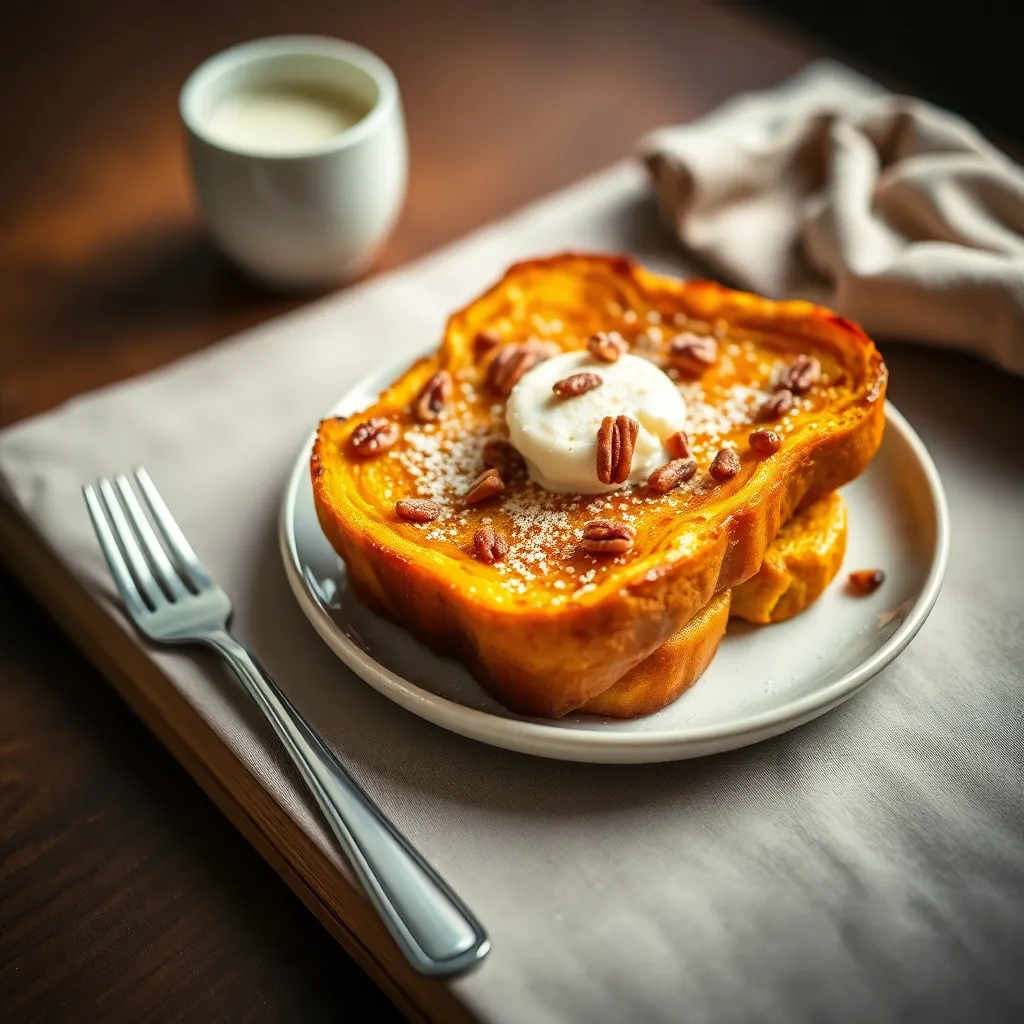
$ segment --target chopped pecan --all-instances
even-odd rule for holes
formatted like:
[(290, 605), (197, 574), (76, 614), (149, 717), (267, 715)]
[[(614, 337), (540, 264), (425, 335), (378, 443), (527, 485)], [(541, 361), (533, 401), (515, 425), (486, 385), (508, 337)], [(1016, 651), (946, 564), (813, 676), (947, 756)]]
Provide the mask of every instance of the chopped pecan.
[(630, 473), (634, 448), (639, 429), (638, 421), (624, 415), (615, 417), (605, 416), (598, 432), (597, 457), (597, 475), (600, 482), (606, 484), (620, 484), (626, 481)]
[(610, 363), (616, 362), (620, 356), (628, 351), (628, 344), (619, 332), (598, 332), (590, 337), (587, 344), (588, 350), (594, 357), (603, 362)]
[(474, 547), (476, 557), (485, 564), (492, 564), (502, 559), (507, 551), (507, 543), (504, 537), (489, 525), (485, 525), (474, 533)]
[(885, 580), (885, 573), (881, 570), (861, 570), (850, 573), (848, 580), (848, 590), (856, 596), (868, 596), (879, 588)]
[(679, 431), (672, 435), (664, 442), (666, 448), (673, 459), (688, 459), (692, 457), (692, 451), (689, 442), (688, 435), (683, 431)]
[(484, 329), (478, 332), (474, 339), (473, 345), (475, 358), (478, 362), (492, 350), (502, 343), (501, 335), (493, 330)]
[(426, 499), (402, 499), (396, 502), (395, 508), (396, 512), (402, 519), (416, 523), (427, 523), (436, 520), (442, 512), (442, 506), (436, 502)]
[(557, 397), (563, 399), (580, 395), (600, 386), (604, 381), (598, 374), (590, 372), (581, 372), (570, 376), (557, 382), (552, 386), (552, 390)]
[(787, 389), (781, 389), (771, 396), (762, 404), (759, 410), (759, 418), (765, 421), (776, 420), (786, 415), (794, 407), (794, 394)]
[(663, 495), (690, 479), (696, 471), (697, 467), (696, 461), (692, 459), (674, 459), (654, 470), (648, 479), (647, 484), (649, 490), (654, 494)]
[(488, 364), (487, 379), (489, 385), (503, 397), (507, 397), (524, 374), (548, 358), (560, 351), (556, 344), (532, 339), (524, 343), (504, 345), (498, 348)]
[(504, 490), (504, 482), (498, 469), (490, 468), (480, 475), (474, 482), (465, 494), (465, 501), (470, 504), (475, 504), (491, 497)]
[(787, 389), (795, 395), (805, 394), (815, 384), (821, 379), (821, 365), (818, 359), (805, 355), (801, 355), (783, 371), (778, 380), (776, 386), (776, 390)]
[(484, 465), (489, 468), (494, 468), (506, 475), (511, 475), (525, 468), (525, 461), (522, 455), (509, 441), (498, 438), (490, 438), (484, 444), (481, 453), (481, 458)]
[(586, 551), (597, 554), (622, 554), (632, 549), (636, 535), (635, 529), (628, 525), (607, 520), (596, 520), (587, 523), (584, 528), (582, 546)]
[(675, 337), (669, 345), (668, 358), (670, 365), (684, 374), (693, 377), (700, 376), (716, 362), (718, 357), (718, 345), (715, 338), (686, 332)]
[(782, 442), (779, 434), (770, 429), (760, 428), (751, 432), (749, 436), (749, 443), (752, 450), (761, 457), (770, 457), (779, 451)]
[(717, 453), (710, 467), (709, 471), (712, 478), (719, 482), (724, 482), (734, 477), (741, 469), (740, 459), (735, 450), (731, 448), (722, 448)]
[(415, 409), (418, 419), (423, 422), (435, 421), (446, 415), (451, 400), (453, 389), (453, 382), (450, 373), (446, 370), (440, 370), (429, 379), (422, 389), (416, 402)]
[(384, 417), (374, 417), (356, 426), (350, 437), (350, 444), (354, 453), (362, 457), (371, 457), (382, 453), (392, 447), (399, 438), (399, 428), (397, 423)]

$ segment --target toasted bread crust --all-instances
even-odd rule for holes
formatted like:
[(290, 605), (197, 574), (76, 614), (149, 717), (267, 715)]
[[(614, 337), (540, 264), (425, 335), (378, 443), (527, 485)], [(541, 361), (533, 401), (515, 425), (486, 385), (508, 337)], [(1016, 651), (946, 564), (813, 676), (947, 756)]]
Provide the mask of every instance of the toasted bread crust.
[(677, 633), (605, 691), (593, 698), (579, 710), (604, 717), (631, 718), (652, 714), (673, 702), (695, 683), (711, 663), (725, 634), (729, 616), (731, 591), (717, 595)]
[(846, 551), (847, 516), (845, 503), (839, 493), (833, 493), (806, 507), (784, 525), (768, 548), (758, 573), (732, 590), (731, 616), (760, 624), (784, 621), (802, 612), (815, 602), (838, 572)]
[[(555, 718), (591, 702), (676, 634), (717, 595), (756, 574), (779, 527), (798, 509), (857, 477), (876, 452), (884, 427), (885, 365), (870, 339), (857, 326), (806, 302), (774, 302), (705, 282), (684, 282), (651, 274), (623, 257), (566, 255), (514, 265), (496, 286), (450, 319), (440, 351), (412, 367), (370, 410), (345, 420), (326, 420), (320, 425), (311, 467), (316, 507), (325, 534), (347, 563), (354, 587), (367, 604), (401, 623), (434, 649), (460, 658), (501, 703), (522, 713)], [(643, 510), (636, 548), (628, 557), (599, 567), (596, 582), (571, 597), (540, 585), (511, 593), (502, 574), (474, 560), (462, 542), (429, 543), (418, 527), (399, 521), (393, 511), (394, 490), (402, 481), (387, 458), (367, 460), (352, 456), (347, 443), (353, 430), (369, 416), (385, 415), (407, 425), (421, 387), (440, 369), (475, 380), (474, 338), (497, 324), (515, 333), (529, 317), (565, 325), (563, 331), (547, 337), (566, 348), (580, 347), (595, 329), (618, 329), (623, 309), (640, 316), (657, 309), (662, 318), (674, 310), (687, 321), (718, 325), (726, 333), (782, 355), (817, 354), (831, 369), (833, 382), (819, 405), (788, 418), (782, 450), (767, 460), (754, 457), (741, 447), (745, 426), (735, 435), (743, 469), (728, 485), (666, 496)], [(467, 416), (479, 414), (494, 400), (486, 396), (468, 404)], [(460, 512), (470, 534), (482, 512)], [(503, 512), (498, 502), (491, 514), (499, 523)]]

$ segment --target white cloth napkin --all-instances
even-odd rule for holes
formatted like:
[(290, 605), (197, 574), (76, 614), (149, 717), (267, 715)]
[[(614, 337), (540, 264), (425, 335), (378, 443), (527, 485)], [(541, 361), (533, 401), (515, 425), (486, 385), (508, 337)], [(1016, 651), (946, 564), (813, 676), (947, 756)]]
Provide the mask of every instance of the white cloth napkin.
[(663, 215), (681, 241), (730, 281), (769, 296), (806, 296), (862, 324), (870, 334), (960, 348), (987, 358), (1013, 373), (1024, 374), (1024, 170), (995, 148), (959, 117), (915, 99), (894, 95), (839, 65), (821, 61), (774, 90), (741, 96), (696, 123), (660, 129), (642, 141), (640, 151), (649, 166)]
[[(453, 736), (390, 703), (336, 661), (300, 613), (284, 578), (275, 532), (282, 488), (304, 437), (336, 399), (373, 367), (437, 340), (447, 313), (487, 287), (512, 260), (566, 248), (634, 251), (651, 267), (685, 273), (675, 246), (664, 244), (640, 167), (620, 166), (401, 271), (263, 325), (188, 361), (89, 396), (0, 434), (0, 479), (15, 506), (126, 631), (79, 495), (81, 482), (141, 463), (147, 466), (206, 565), (236, 601), (236, 630), (385, 810), (482, 916), (494, 947), (479, 971), (453, 983), (458, 998), (489, 1024), (719, 1022), (1020, 1020), (1024, 1014), (1019, 952), (1024, 940), (1024, 811), (1021, 799), (1024, 636), (1020, 628), (1024, 596), (1024, 474), (1017, 426), (1019, 383), (967, 358), (904, 348), (889, 354), (893, 397), (931, 446), (948, 488), (955, 538), (947, 582), (931, 618), (909, 649), (854, 700), (799, 730), (754, 747), (698, 761), (642, 766), (583, 765), (529, 758)], [(187, 652), (149, 650), (151, 658), (289, 814), (326, 851), (329, 842), (265, 728), (223, 671)]]

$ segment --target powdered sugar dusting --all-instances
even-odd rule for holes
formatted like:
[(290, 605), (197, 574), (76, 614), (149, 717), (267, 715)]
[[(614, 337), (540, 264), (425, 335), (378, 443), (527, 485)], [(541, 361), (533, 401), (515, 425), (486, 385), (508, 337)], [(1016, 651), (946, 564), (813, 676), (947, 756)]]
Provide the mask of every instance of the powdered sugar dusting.
[[(421, 527), (423, 542), (460, 557), (473, 557), (473, 532), (486, 524), (504, 536), (509, 547), (503, 560), (486, 567), (510, 600), (569, 602), (597, 589), (607, 574), (652, 550), (673, 532), (671, 523), (719, 487), (708, 475), (709, 463), (722, 446), (744, 451), (747, 435), (771, 391), (774, 378), (786, 360), (747, 340), (729, 340), (721, 323), (710, 325), (649, 312), (640, 323), (618, 311), (631, 330), (633, 351), (659, 361), (663, 322), (714, 333), (723, 341), (719, 366), (702, 380), (685, 380), (669, 369), (688, 406), (688, 438), (699, 469), (691, 480), (665, 495), (653, 495), (642, 485), (600, 495), (555, 494), (544, 490), (520, 474), (506, 480), (505, 492), (477, 505), (468, 505), (463, 498), (483, 470), (482, 450), (489, 437), (507, 437), (504, 405), (482, 390), (471, 373), (458, 379), (453, 414), (440, 422), (406, 425), (401, 441), (386, 455), (400, 465), (404, 482), (389, 481), (383, 492), (388, 501), (414, 496), (439, 502), (443, 510), (438, 519)], [(601, 518), (632, 525), (637, 531), (636, 548), (631, 552), (613, 557), (590, 554), (581, 547), (584, 523)], [(813, 404), (809, 399), (798, 399), (792, 412), (770, 426), (784, 435), (792, 429), (791, 421)], [(665, 558), (684, 557), (697, 534), (673, 537)], [(530, 326), (536, 335), (557, 334), (564, 326), (555, 319), (534, 318)]]
[(593, 496), (551, 493), (519, 476), (507, 482), (507, 490), (497, 498), (475, 506), (466, 505), (463, 497), (484, 468), (481, 453), (487, 438), (501, 435), (501, 424), (490, 417), (481, 422), (466, 412), (437, 423), (409, 425), (404, 432), (403, 441), (387, 455), (398, 462), (415, 489), (415, 495), (441, 503), (443, 510), (438, 519), (421, 527), (425, 543), (451, 545), (468, 555), (472, 552), (472, 535), (480, 526), (489, 525), (504, 535), (508, 543), (506, 558), (490, 567), (502, 588), (517, 597), (543, 590), (554, 603), (566, 602), (594, 590), (606, 572), (626, 563), (636, 555), (628, 554), (612, 558), (586, 553), (581, 546), (583, 524), (594, 518), (608, 518), (642, 528), (644, 514), (659, 506), (675, 507), (700, 491), (696, 478), (670, 496), (648, 496), (641, 486)]
[(758, 388), (737, 384), (729, 387), (709, 402), (703, 386), (698, 382), (689, 382), (678, 385), (687, 403), (689, 433), (704, 440), (709, 444), (734, 431), (739, 427), (754, 421), (759, 407), (766, 397), (765, 392)]
[(439, 422), (410, 428), (404, 434), (405, 445), (391, 451), (390, 456), (398, 460), (416, 483), (417, 496), (429, 499), (445, 504), (464, 494), (483, 470), (480, 453), (484, 442), (490, 433), (487, 424), (474, 423), (453, 417)]

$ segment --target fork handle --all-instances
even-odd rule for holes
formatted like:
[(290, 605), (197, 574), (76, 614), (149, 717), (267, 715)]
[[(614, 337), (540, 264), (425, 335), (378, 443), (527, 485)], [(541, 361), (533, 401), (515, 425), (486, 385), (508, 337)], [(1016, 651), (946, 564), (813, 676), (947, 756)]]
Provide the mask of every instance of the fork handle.
[(486, 932), (465, 905), (362, 790), (248, 650), (225, 631), (215, 631), (200, 638), (225, 658), (265, 715), (311, 791), (361, 883), (397, 944), (413, 966), (423, 974), (437, 976), (454, 974), (478, 962), (490, 948)]

